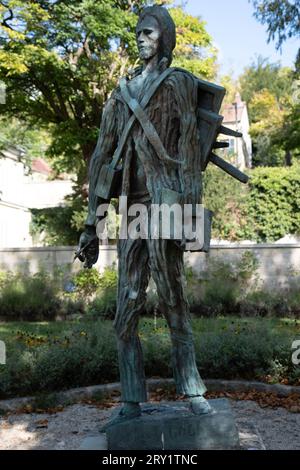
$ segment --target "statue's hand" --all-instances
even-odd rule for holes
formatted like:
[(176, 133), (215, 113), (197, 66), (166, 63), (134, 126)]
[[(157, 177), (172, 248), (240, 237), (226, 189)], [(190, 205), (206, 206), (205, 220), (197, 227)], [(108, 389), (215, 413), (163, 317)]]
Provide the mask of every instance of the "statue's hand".
[(97, 236), (95, 227), (91, 226), (86, 226), (85, 231), (81, 235), (79, 240), (79, 244), (76, 254), (83, 250), (79, 255), (78, 253), (78, 259), (82, 262), (84, 262), (84, 268), (92, 268), (93, 264), (97, 262), (99, 255), (99, 240)]

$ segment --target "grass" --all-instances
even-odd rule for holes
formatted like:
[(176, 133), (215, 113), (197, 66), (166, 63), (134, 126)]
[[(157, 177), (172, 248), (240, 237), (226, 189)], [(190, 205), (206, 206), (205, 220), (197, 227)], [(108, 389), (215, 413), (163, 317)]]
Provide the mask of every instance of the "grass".
[[(0, 398), (22, 395), (35, 395), (54, 392), (72, 387), (105, 383), (118, 380), (118, 366), (115, 337), (111, 321), (100, 319), (95, 321), (87, 320), (52, 322), (12, 322), (0, 323), (0, 340), (5, 341), (7, 350), (7, 364), (0, 366)], [(245, 379), (266, 380), (273, 382), (300, 384), (300, 367), (293, 366), (291, 360), (291, 350), (292, 340), (300, 338), (300, 320), (261, 317), (241, 318), (229, 316), (213, 318), (192, 318), (195, 347), (198, 367), (204, 378)], [(158, 318), (155, 323), (152, 317), (140, 319), (139, 333), (144, 349), (146, 376), (170, 377), (172, 373), (170, 365), (170, 343), (169, 330), (164, 319)]]
[[(45, 339), (61, 338), (75, 330), (91, 330), (98, 323), (110, 327), (112, 323), (108, 320), (95, 321), (77, 320), (75, 321), (45, 322), (0, 322), (0, 339), (11, 344), (18, 340), (18, 333), (20, 332), (38, 336)], [(255, 318), (238, 318), (234, 316), (221, 317), (215, 318), (192, 318), (192, 324), (195, 335), (202, 332), (218, 332), (230, 329), (234, 327), (254, 325), (266, 328), (271, 332), (283, 332), (293, 335), (300, 335), (300, 320), (285, 318), (265, 318), (261, 317)], [(139, 327), (142, 335), (155, 330), (155, 324), (153, 319), (147, 318), (141, 318)], [(168, 329), (165, 319), (157, 318), (156, 329), (161, 330)]]
[(22, 332), (41, 336), (46, 338), (49, 335), (59, 335), (63, 334), (63, 331), (71, 329), (75, 326), (75, 322), (68, 321), (64, 322), (0, 322), (0, 338), (5, 341), (15, 341), (17, 332), (22, 331)]
[(284, 332), (291, 335), (299, 333), (300, 336), (300, 320), (287, 318), (272, 318), (258, 317), (238, 318), (234, 316), (224, 317), (221, 316), (216, 318), (199, 318), (193, 319), (193, 328), (194, 332), (218, 332), (235, 327), (252, 326), (260, 326), (264, 329), (268, 329), (272, 333)]

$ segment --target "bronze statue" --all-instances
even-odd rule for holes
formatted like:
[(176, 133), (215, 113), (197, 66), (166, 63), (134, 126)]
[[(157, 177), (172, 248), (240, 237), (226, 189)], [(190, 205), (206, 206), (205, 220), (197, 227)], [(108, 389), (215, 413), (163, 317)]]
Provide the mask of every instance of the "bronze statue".
[[(225, 93), (225, 89), (199, 79), (187, 71), (170, 67), (176, 42), (175, 25), (167, 10), (160, 6), (152, 6), (144, 9), (139, 18), (136, 30), (137, 43), (142, 66), (132, 71), (128, 77), (121, 79), (119, 87), (113, 91), (104, 108), (97, 145), (91, 160), (89, 188), (89, 211), (84, 232), (81, 236), (79, 246), (80, 251), (79, 258), (89, 268), (97, 261), (99, 252), (99, 241), (96, 236), (97, 206), (120, 194), (127, 197), (130, 203), (144, 203), (148, 209), (152, 204), (200, 204), (202, 195), (201, 174), (210, 160), (243, 181), (245, 176), (213, 154), (211, 149), (222, 146), (216, 142), (217, 133), (233, 133), (221, 126), (222, 118), (218, 113)], [(188, 306), (183, 287), (184, 270), (183, 255), (188, 243), (184, 238), (180, 241), (169, 239), (123, 239), (118, 241), (119, 272), (117, 310), (114, 323), (117, 338), (123, 407), (115, 422), (139, 416), (141, 412), (140, 403), (147, 401), (146, 387), (141, 345), (138, 335), (138, 320), (144, 309), (147, 288), (150, 276), (154, 279), (160, 301), (160, 309), (167, 321), (170, 331), (172, 343), (172, 360), (177, 392), (189, 398), (192, 413), (199, 414), (212, 412), (210, 406), (204, 396), (206, 389), (197, 369)], [(206, 233), (203, 251), (209, 244), (209, 213), (206, 213), (205, 229)]]

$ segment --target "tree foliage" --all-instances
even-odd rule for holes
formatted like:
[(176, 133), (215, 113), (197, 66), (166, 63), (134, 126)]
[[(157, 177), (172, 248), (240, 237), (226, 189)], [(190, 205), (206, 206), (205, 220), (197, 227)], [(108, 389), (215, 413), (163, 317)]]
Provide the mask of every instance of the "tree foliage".
[(244, 71), (239, 80), (243, 99), (249, 103), (257, 92), (267, 90), (273, 94), (278, 102), (281, 103), (286, 99), (287, 95), (291, 93), (291, 89), (293, 81), (293, 76), (292, 69), (288, 67), (283, 67), (278, 63), (270, 63), (268, 59), (261, 56), (257, 56)]
[(284, 160), (284, 154), (280, 144), (284, 143), (278, 140), (278, 133), (280, 132), (284, 122), (285, 113), (280, 107), (276, 98), (269, 90), (265, 89), (256, 93), (249, 105), (249, 110), (252, 117), (252, 122), (250, 131), (255, 147), (254, 163), (257, 165), (264, 165), (279, 166), (283, 164)]
[[(0, 0), (0, 80), (6, 84), (6, 105), (1, 105), (2, 117), (0, 124), (0, 133), (4, 142), (10, 140), (31, 152), (44, 152), (51, 161), (51, 167), (59, 173), (64, 172), (75, 174), (76, 178), (72, 200), (66, 201), (66, 208), (34, 214), (33, 230), (41, 230), (47, 226), (48, 230), (45, 241), (49, 243), (74, 242), (83, 223), (87, 192), (86, 187), (89, 159), (95, 147), (104, 104), (121, 76), (138, 64), (138, 53), (136, 44), (135, 29), (139, 11), (150, 3), (146, 0), (44, 0)], [(184, 67), (203, 78), (212, 79), (216, 70), (216, 52), (202, 20), (189, 15), (180, 7), (172, 7), (172, 0), (159, 1), (169, 8), (177, 26), (177, 46), (174, 56), (174, 65)], [(68, 218), (68, 226), (64, 235), (64, 218)]]
[(29, 126), (26, 122), (13, 118), (1, 118), (0, 119), (0, 151), (5, 149), (12, 144), (25, 150), (25, 158), (26, 162), (30, 167), (32, 159), (45, 156), (47, 149), (51, 142), (49, 132), (43, 129), (36, 127)]
[(269, 36), (269, 40), (277, 40), (277, 48), (280, 48), (285, 41), (289, 38), (296, 37), (294, 38), (300, 37), (300, 0), (251, 0), (256, 10), (255, 15), (258, 20), (263, 24), (267, 25), (267, 29)]
[(246, 223), (244, 218), (245, 208), (245, 200), (247, 193), (247, 187), (243, 186), (237, 181), (213, 165), (209, 165), (204, 174), (204, 203), (206, 207), (213, 211), (212, 238), (226, 239), (232, 241), (239, 240), (243, 232), (243, 227)]
[(223, 101), (224, 104), (228, 104), (232, 105), (232, 103), (236, 100), (236, 96), (237, 92), (240, 92), (240, 84), (238, 79), (233, 78), (234, 74), (234, 71), (232, 71), (228, 74), (224, 75), (220, 78), (220, 83), (226, 90), (226, 94)]
[(210, 79), (214, 77), (217, 71), (217, 66), (216, 62), (217, 56), (217, 50), (212, 44), (212, 39), (205, 29), (205, 23), (199, 18), (188, 14), (181, 8), (177, 7), (170, 10), (171, 15), (177, 27), (176, 48), (174, 52), (174, 58), (173, 65), (181, 67), (186, 69), (198, 76)]
[(249, 195), (247, 202), (247, 215), (248, 221), (247, 225), (250, 237), (261, 242), (275, 241), (288, 234), (300, 234), (300, 178), (299, 165), (295, 165), (290, 168), (257, 168), (251, 175)]
[(248, 106), (251, 125), (250, 132), (253, 140), (254, 150), (254, 155), (253, 159), (254, 165), (265, 165), (276, 166), (291, 163), (291, 152), (297, 157), (300, 147), (299, 136), (299, 128), (297, 124), (299, 121), (299, 102), (297, 98), (297, 87), (298, 82), (292, 69), (280, 65), (271, 63), (266, 59), (259, 57), (250, 66), (246, 68), (243, 74), (240, 78), (240, 87), (243, 99), (247, 102)]
[[(47, 152), (58, 170), (77, 174), (78, 184), (80, 188), (86, 179), (88, 162), (95, 145), (104, 103), (115, 86), (119, 77), (125, 74), (127, 68), (137, 65), (137, 50), (135, 36), (135, 28), (138, 11), (149, 2), (142, 0), (79, 0), (75, 2), (70, 0), (34, 0), (27, 2), (20, 0), (1, 0), (0, 5), (0, 80), (4, 81), (7, 87), (7, 104), (2, 110), (7, 118), (13, 116), (34, 126), (45, 128), (51, 133), (51, 143)], [(178, 46), (175, 52), (175, 64), (183, 66), (204, 77), (211, 78), (215, 71), (215, 52), (212, 47), (212, 42), (202, 21), (187, 14), (178, 7), (170, 10), (177, 24)]]
[[(126, 66), (136, 53), (133, 30), (134, 26), (134, 15), (127, 6), (116, 8), (115, 2), (83, 0), (76, 2), (58, 0), (51, 2), (40, 0), (28, 2), (9, 0), (1, 3), (2, 15), (0, 60), (1, 58), (0, 76), (7, 85), (7, 101), (4, 111), (6, 115), (15, 116), (32, 124), (51, 129), (52, 141), (49, 152), (57, 166), (66, 171), (75, 172), (79, 175), (86, 172), (87, 163), (94, 147), (104, 101), (106, 100), (118, 75), (123, 73)], [(111, 49), (114, 40), (116, 50)]]
[(64, 206), (40, 209), (31, 209), (32, 218), (30, 226), (30, 232), (35, 242), (41, 243), (46, 246), (68, 246), (77, 244), (81, 231), (87, 208), (80, 197), (72, 195), (72, 197), (68, 197)]
[(214, 211), (213, 224), (213, 238), (224, 239), (229, 241), (252, 240), (260, 243), (265, 242), (273, 242), (289, 234), (300, 235), (300, 172), (299, 164), (295, 164), (291, 167), (279, 167), (275, 168), (265, 167), (252, 169), (249, 185), (241, 187), (240, 183), (235, 181), (216, 168), (210, 166), (205, 174), (204, 195), (205, 206)]

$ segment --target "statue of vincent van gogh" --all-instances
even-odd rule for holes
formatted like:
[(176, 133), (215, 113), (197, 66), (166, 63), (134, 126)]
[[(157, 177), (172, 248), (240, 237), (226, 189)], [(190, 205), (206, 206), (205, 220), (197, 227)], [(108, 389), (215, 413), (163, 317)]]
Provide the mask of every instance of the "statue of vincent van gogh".
[[(129, 204), (142, 203), (149, 209), (152, 204), (175, 204), (196, 206), (202, 202), (202, 173), (210, 160), (242, 181), (245, 176), (212, 153), (212, 149), (223, 146), (215, 141), (219, 133), (233, 133), (221, 125), (222, 117), (218, 114), (225, 92), (224, 88), (201, 80), (186, 70), (171, 67), (172, 53), (176, 43), (176, 32), (174, 23), (167, 10), (159, 5), (143, 9), (136, 28), (137, 44), (142, 65), (120, 80), (119, 86), (113, 91), (104, 108), (97, 145), (91, 160), (89, 187), (89, 206), (85, 229), (80, 238), (79, 247), (79, 259), (85, 262), (85, 267), (90, 267), (97, 261), (99, 252), (99, 239), (95, 237), (98, 220), (97, 211), (98, 206), (120, 195), (127, 197)], [(211, 408), (204, 396), (206, 389), (197, 369), (187, 300), (184, 291), (184, 269), (183, 256), (185, 250), (207, 251), (209, 246), (210, 212), (205, 210), (202, 246), (197, 248), (182, 236), (181, 240), (158, 238), (124, 238), (118, 240), (118, 291), (117, 308), (114, 324), (117, 340), (123, 407), (114, 423), (141, 415), (140, 403), (147, 400), (142, 350), (138, 334), (138, 320), (145, 306), (146, 292), (150, 276), (155, 282), (160, 302), (160, 309), (169, 325), (172, 344), (172, 362), (177, 391), (189, 399), (192, 412), (199, 415), (211, 412)]]

